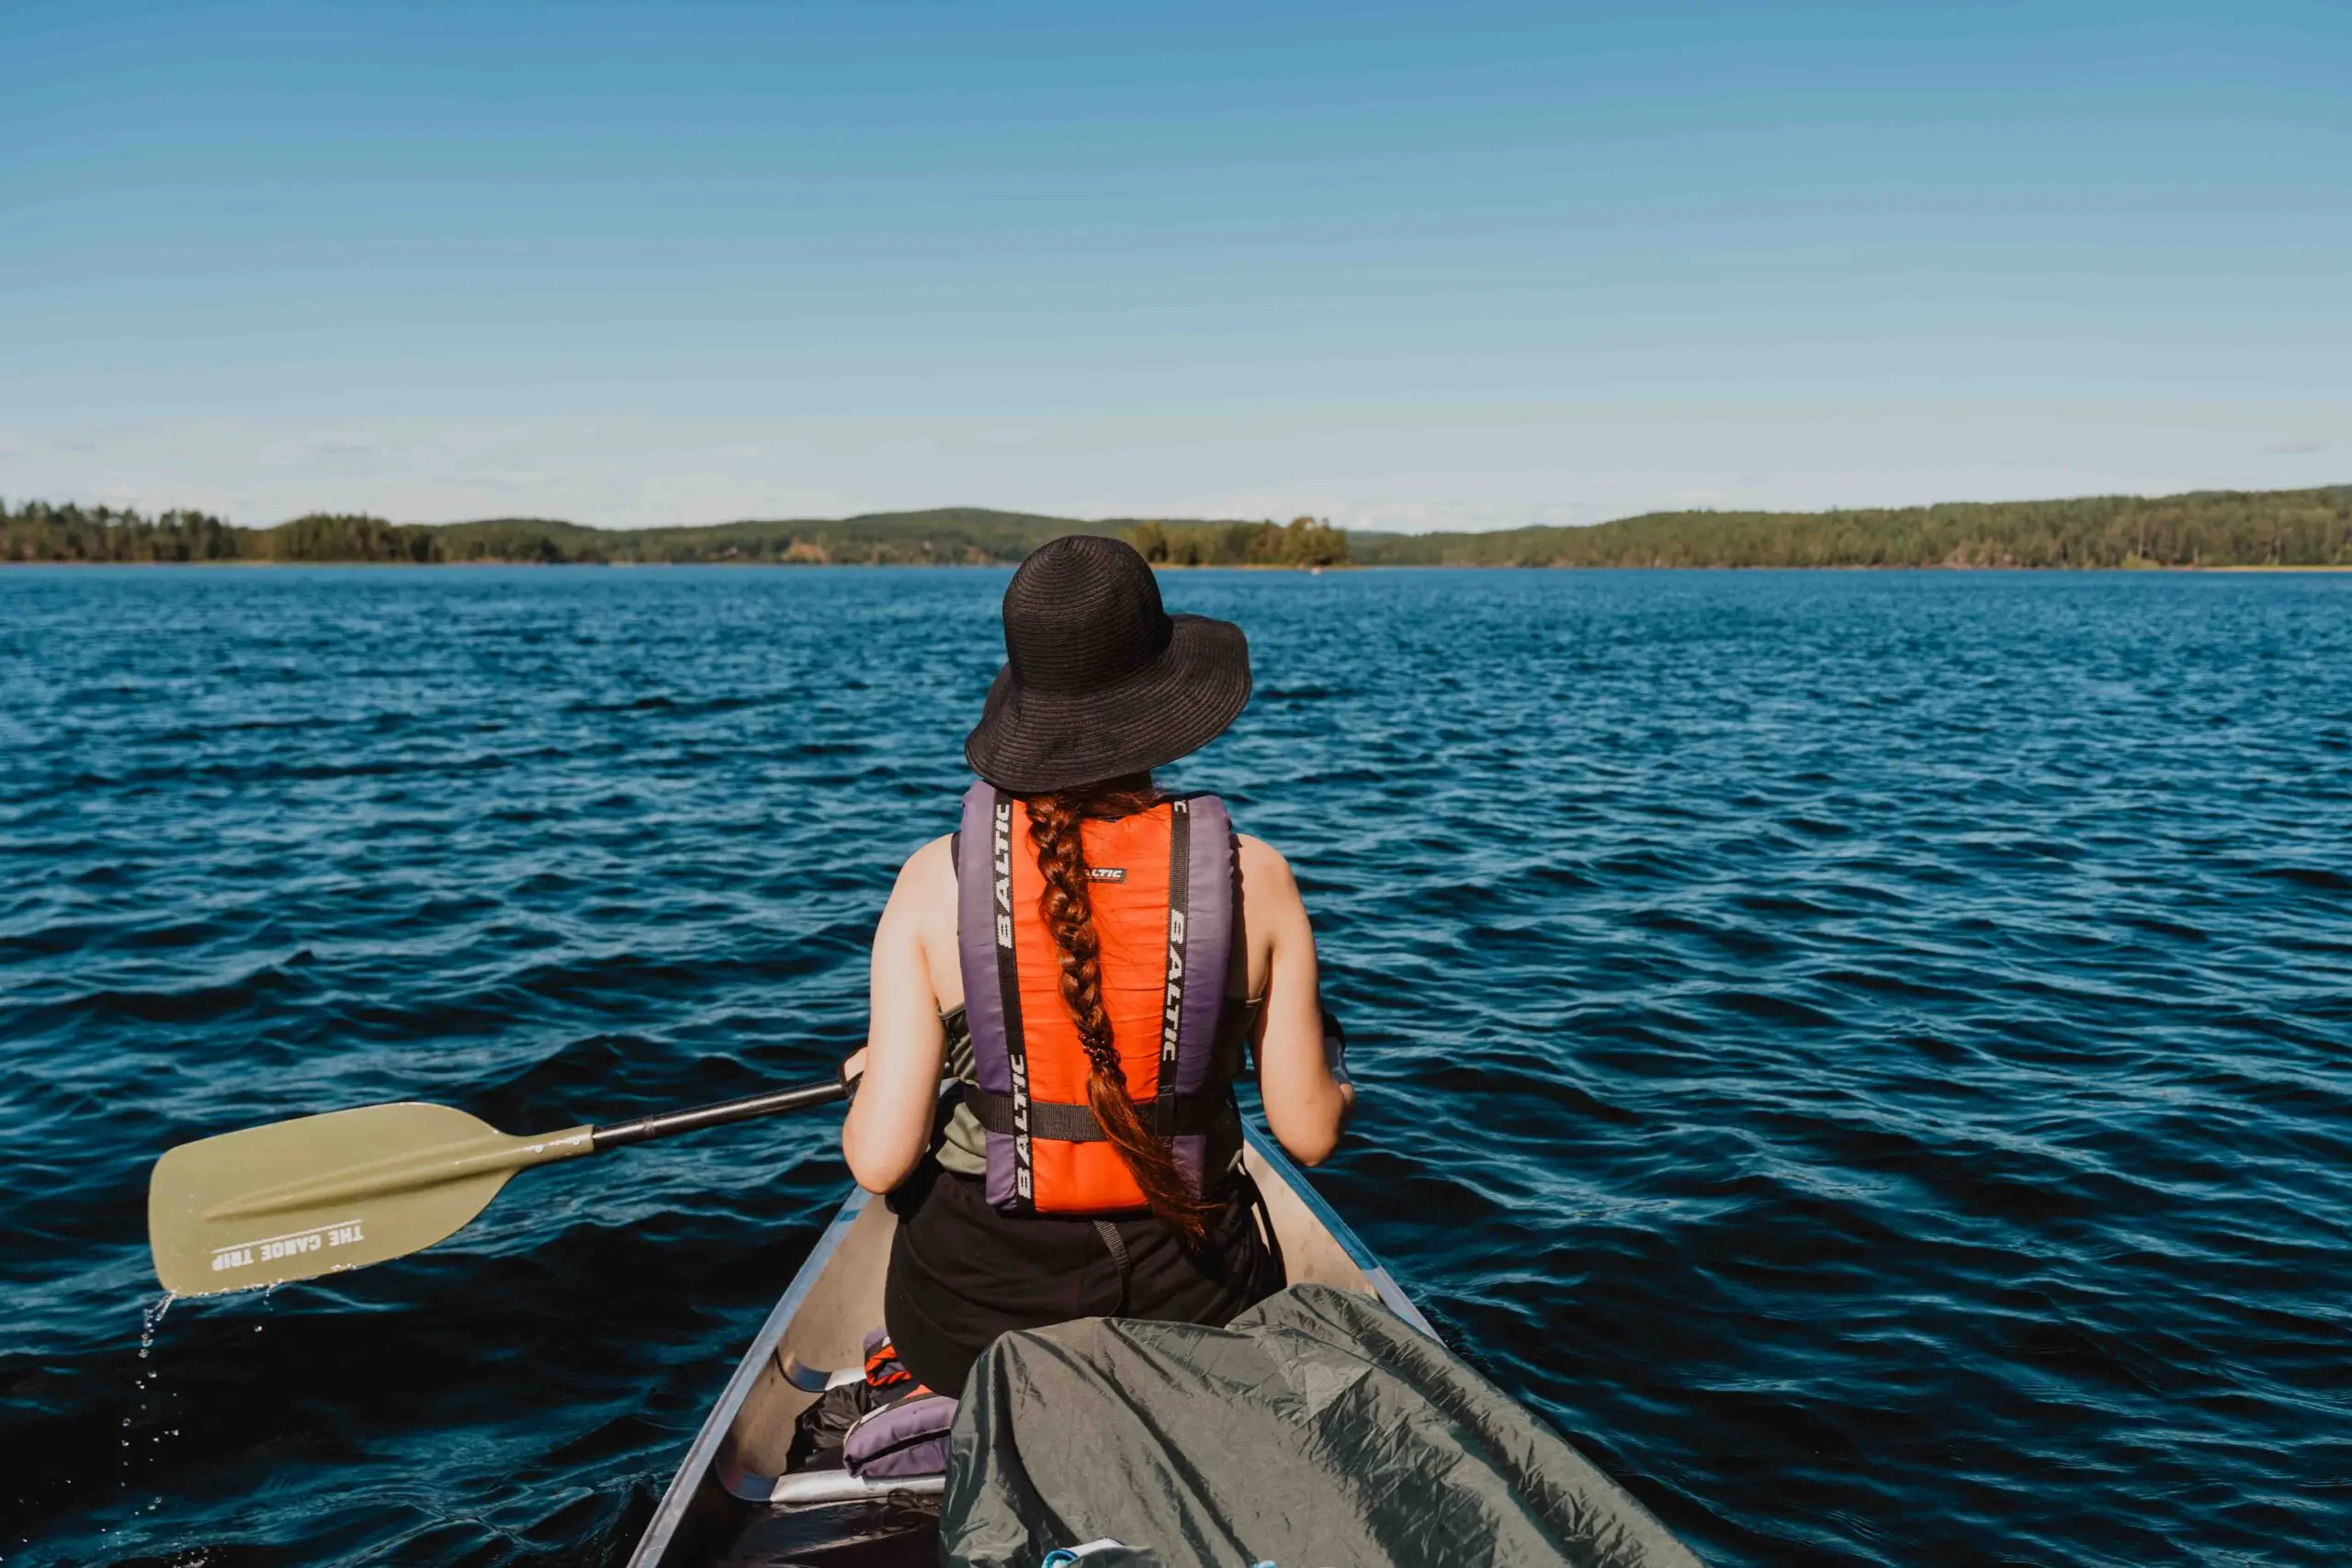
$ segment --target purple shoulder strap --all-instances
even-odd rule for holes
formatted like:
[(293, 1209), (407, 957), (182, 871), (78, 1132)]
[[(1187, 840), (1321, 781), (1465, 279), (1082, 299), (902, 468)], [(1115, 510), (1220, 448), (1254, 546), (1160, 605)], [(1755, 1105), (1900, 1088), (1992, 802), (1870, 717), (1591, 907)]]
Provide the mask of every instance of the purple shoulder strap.
[(1174, 1099), (1204, 1092), (1213, 1067), (1233, 930), (1236, 885), (1234, 839), (1224, 803), (1214, 795), (1197, 795), (1172, 799), (1169, 967), (1164, 1010), (1159, 1082), (1162, 1134), (1173, 1132)]
[(1012, 1135), (987, 1137), (988, 1198), (998, 1207), (1027, 1206), (1034, 1191), (1027, 1121), (1027, 1085), (1021, 1029), (1011, 899), (1012, 802), (985, 781), (978, 781), (965, 795), (958, 840), (958, 953), (978, 1087), (986, 1093), (1012, 1100), (1017, 1130)]

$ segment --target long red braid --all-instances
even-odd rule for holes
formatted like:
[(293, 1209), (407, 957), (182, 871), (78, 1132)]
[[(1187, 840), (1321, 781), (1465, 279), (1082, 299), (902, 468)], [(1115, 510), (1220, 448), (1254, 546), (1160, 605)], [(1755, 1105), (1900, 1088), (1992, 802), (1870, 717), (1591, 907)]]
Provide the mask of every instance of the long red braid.
[(1206, 1208), (1187, 1186), (1168, 1144), (1144, 1124), (1132, 1100), (1102, 996), (1099, 938), (1093, 921), (1081, 827), (1086, 818), (1116, 818), (1148, 807), (1158, 798), (1146, 776), (1025, 799), (1030, 834), (1045, 880), (1039, 908), (1060, 956), (1060, 990), (1089, 1060), (1088, 1105), (1157, 1218), (1194, 1247), (1204, 1241)]

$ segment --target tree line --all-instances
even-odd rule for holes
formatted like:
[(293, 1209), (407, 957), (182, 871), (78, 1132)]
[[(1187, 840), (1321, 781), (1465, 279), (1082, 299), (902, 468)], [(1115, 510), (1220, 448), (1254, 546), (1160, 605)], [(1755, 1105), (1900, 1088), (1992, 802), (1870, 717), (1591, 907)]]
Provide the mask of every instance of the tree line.
[(1122, 530), (1122, 536), (1152, 563), (1188, 566), (1261, 566), (1322, 567), (1345, 564), (1351, 559), (1348, 534), (1311, 517), (1301, 517), (1282, 527), (1271, 522), (1212, 524), (1172, 522), (1142, 522)]
[(182, 562), (243, 559), (248, 530), (236, 528), (216, 516), (194, 511), (167, 511), (151, 518), (130, 510), (32, 502), (12, 509), (0, 502), (0, 561)]
[(702, 526), (605, 531), (555, 519), (495, 519), (448, 525), (401, 525), (361, 513), (311, 513), (273, 527), (242, 528), (207, 513), (177, 509), (152, 515), (105, 506), (0, 502), (0, 561), (203, 562), (922, 564), (1012, 564), (1050, 538), (1080, 532), (1125, 538), (1156, 564), (1187, 566), (1917, 567), (2056, 568), (2352, 566), (2352, 485), (2295, 491), (2199, 492), (2162, 498), (2117, 497), (1815, 513), (1690, 512), (1649, 514), (1582, 527), (1541, 526), (1486, 533), (1405, 535), (1344, 531), (1321, 521), (1073, 520), (969, 507), (826, 520), (752, 521)]

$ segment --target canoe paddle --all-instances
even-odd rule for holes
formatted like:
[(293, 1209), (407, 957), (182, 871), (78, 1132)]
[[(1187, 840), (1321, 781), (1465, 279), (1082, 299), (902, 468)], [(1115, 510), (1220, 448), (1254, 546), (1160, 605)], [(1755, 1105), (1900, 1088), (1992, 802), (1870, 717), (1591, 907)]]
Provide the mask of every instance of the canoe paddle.
[(158, 1280), (175, 1296), (206, 1296), (312, 1278), (402, 1257), (438, 1243), (474, 1220), (517, 1170), (681, 1134), (844, 1100), (848, 1088), (837, 1079), (598, 1127), (582, 1126), (534, 1136), (509, 1135), (453, 1107), (417, 1102), (390, 1103), (319, 1114), (214, 1136), (167, 1150), (153, 1169), (149, 1200), (150, 1246)]

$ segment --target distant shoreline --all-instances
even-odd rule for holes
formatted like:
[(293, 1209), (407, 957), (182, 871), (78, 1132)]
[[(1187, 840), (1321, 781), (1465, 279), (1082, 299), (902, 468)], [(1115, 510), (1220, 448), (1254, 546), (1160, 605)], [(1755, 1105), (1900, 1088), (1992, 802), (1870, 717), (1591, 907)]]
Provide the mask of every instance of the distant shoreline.
[(1323, 520), (1074, 519), (965, 507), (827, 519), (781, 520), (605, 531), (556, 519), (503, 518), (441, 525), (401, 525), (365, 513), (311, 513), (269, 528), (244, 528), (195, 511), (156, 514), (37, 502), (0, 508), (0, 563), (544, 565), (1013, 565), (1049, 539), (1078, 534), (1124, 538), (1156, 566), (1309, 570), (1409, 566), (1688, 570), (2285, 570), (2352, 569), (2352, 484), (2291, 491), (2210, 491), (2155, 498), (2120, 496), (1811, 513), (1664, 512), (1580, 526), (1540, 525), (1480, 533), (1403, 534), (1339, 529)]

